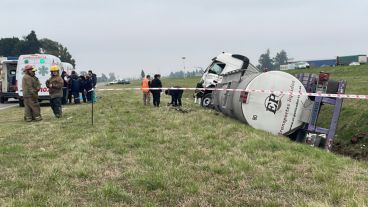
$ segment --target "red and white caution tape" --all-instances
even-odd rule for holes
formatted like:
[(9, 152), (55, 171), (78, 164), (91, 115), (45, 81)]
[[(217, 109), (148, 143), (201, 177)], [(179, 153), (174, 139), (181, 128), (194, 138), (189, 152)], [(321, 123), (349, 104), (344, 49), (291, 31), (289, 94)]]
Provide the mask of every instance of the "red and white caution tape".
[[(197, 90), (218, 91), (229, 91), (238, 92), (259, 93), (265, 93), (279, 95), (302, 95), (318, 97), (343, 98), (346, 99), (357, 99), (368, 100), (368, 95), (343, 94), (329, 94), (317, 92), (318, 93), (298, 92), (291, 92), (283, 91), (271, 90), (249, 89), (234, 89), (212, 88), (143, 88), (144, 89), (155, 90), (189, 90), (193, 91)], [(95, 89), (98, 91), (118, 91), (137, 90), (141, 90), (143, 89), (142, 88), (126, 88), (112, 89), (106, 88), (108, 89)]]

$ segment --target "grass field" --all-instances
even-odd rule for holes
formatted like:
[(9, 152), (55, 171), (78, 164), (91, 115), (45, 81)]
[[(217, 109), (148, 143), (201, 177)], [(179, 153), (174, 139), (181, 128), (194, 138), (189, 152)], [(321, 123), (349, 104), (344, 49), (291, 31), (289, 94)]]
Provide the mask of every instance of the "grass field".
[[(169, 101), (168, 97), (162, 96), (162, 108), (143, 107), (140, 91), (112, 91), (98, 93), (99, 99), (95, 106), (94, 126), (91, 125), (91, 105), (86, 104), (65, 106), (64, 117), (59, 120), (53, 118), (49, 107), (42, 107), (43, 121), (29, 124), (23, 122), (23, 112), (21, 108), (13, 108), (0, 112), (0, 206), (368, 206), (368, 163), (292, 142), (283, 137), (256, 130), (244, 124), (211, 110), (204, 109), (192, 103), (191, 93), (185, 93), (184, 108), (188, 113), (184, 113), (165, 106)], [(343, 116), (339, 129), (339, 141), (347, 143), (341, 134), (350, 135), (346, 130), (353, 130), (352, 134), (367, 127), (355, 128), (353, 122), (366, 119), (366, 102), (346, 101), (343, 113), (354, 113), (350, 118)], [(351, 84), (353, 75), (346, 74), (349, 84), (348, 93), (366, 93), (365, 78), (366, 72), (358, 76), (357, 85)], [(182, 79), (162, 80), (165, 86), (181, 85), (193, 87), (197, 79)], [(332, 78), (344, 76), (340, 73), (353, 68), (348, 68), (334, 72), (337, 68), (331, 68)], [(112, 86), (118, 88), (127, 86)], [(363, 70), (363, 66), (357, 69)]]

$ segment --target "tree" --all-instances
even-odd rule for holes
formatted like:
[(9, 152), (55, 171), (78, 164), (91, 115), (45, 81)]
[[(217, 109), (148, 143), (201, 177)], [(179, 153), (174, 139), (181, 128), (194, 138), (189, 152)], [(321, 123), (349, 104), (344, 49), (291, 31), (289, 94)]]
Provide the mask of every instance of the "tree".
[(108, 80), (107, 76), (103, 73), (102, 73), (101, 77), (97, 77), (97, 81), (100, 82), (107, 82)]
[(25, 37), (24, 38), (23, 47), (21, 49), (22, 54), (32, 54), (39, 53), (41, 45), (38, 39), (37, 38), (35, 31), (32, 30), (30, 34)]
[(116, 80), (116, 77), (114, 73), (112, 72), (113, 73), (109, 73), (109, 77), (108, 81), (112, 81)]
[(75, 61), (72, 57), (67, 48), (68, 47), (65, 47), (59, 43), (55, 41), (45, 38), (40, 40), (42, 50), (44, 53), (53, 55), (59, 57), (62, 62), (66, 62), (71, 63), (75, 68)]
[(59, 57), (61, 61), (71, 63), (75, 68), (75, 61), (72, 57), (67, 48), (55, 41), (46, 38), (38, 40), (36, 33), (32, 30), (30, 33), (21, 40), (15, 37), (11, 38), (4, 38), (0, 39), (0, 56), (19, 56), (25, 54), (29, 54), (40, 53), (40, 52), (53, 55)]
[(38, 39), (37, 38), (35, 31), (32, 30), (31, 33), (24, 37), (23, 36), (23, 40), (19, 40), (16, 44), (12, 45), (14, 55), (17, 56), (24, 54), (32, 54), (39, 53), (40, 51), (40, 47), (41, 45)]
[(0, 39), (0, 56), (18, 56), (17, 49), (14, 47), (19, 44), (20, 40), (18, 38), (14, 37), (12, 38), (4, 38)]
[(143, 69), (142, 68), (141, 75), (142, 80), (145, 76), (145, 73)]
[(41, 52), (46, 54), (50, 54), (55, 56), (59, 56), (59, 43), (55, 41), (51, 40), (47, 38), (44, 38), (40, 40), (41, 46)]
[(104, 82), (108, 81), (108, 80), (107, 76), (103, 73), (102, 72), (101, 78), (102, 82)]
[(259, 61), (258, 61), (260, 65), (260, 68), (263, 70), (268, 71), (273, 70), (273, 61), (270, 57), (270, 51), (271, 50), (267, 49), (266, 53), (260, 55)]
[(280, 70), (280, 65), (282, 65), (287, 64), (288, 56), (287, 58), (287, 53), (283, 50), (282, 50), (278, 53), (277, 53), (273, 60), (274, 62), (274, 69), (279, 70)]
[(75, 68), (75, 61), (72, 57), (70, 53), (69, 53), (67, 48), (62, 46), (63, 45), (59, 45), (59, 56), (61, 61), (63, 62), (67, 62), (71, 63)]

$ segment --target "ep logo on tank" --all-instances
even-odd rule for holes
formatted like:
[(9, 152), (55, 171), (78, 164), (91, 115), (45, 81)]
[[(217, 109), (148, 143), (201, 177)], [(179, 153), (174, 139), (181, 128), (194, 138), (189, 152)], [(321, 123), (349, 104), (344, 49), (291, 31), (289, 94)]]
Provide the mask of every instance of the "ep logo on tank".
[(281, 100), (279, 99), (282, 99), (274, 94), (272, 94), (266, 98), (265, 101), (265, 106), (266, 110), (271, 112), (275, 114), (280, 108), (281, 106)]

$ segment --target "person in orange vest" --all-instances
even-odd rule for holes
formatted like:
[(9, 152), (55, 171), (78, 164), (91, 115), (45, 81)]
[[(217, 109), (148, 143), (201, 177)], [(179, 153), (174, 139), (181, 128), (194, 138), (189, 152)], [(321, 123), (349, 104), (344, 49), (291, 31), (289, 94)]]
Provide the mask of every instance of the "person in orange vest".
[(149, 90), (150, 86), (150, 75), (147, 75), (142, 81), (142, 85), (143, 99), (144, 105), (149, 105), (150, 103), (150, 88)]

